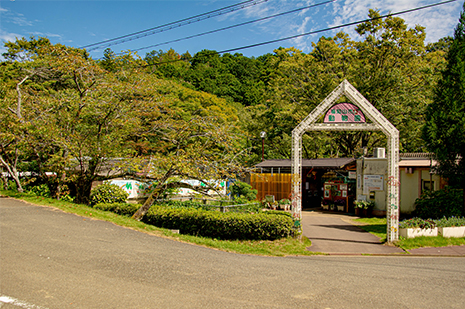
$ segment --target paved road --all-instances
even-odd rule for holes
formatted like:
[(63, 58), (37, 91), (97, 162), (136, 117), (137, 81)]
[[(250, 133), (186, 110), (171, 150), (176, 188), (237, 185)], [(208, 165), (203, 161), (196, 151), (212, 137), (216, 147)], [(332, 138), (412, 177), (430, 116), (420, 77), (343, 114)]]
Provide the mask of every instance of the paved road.
[[(465, 301), (465, 258), (359, 256), (355, 257), (337, 256), (295, 257), (276, 258), (233, 254), (169, 240), (119, 227), (110, 223), (81, 217), (50, 208), (29, 205), (12, 199), (0, 198), (1, 268), (0, 304), (5, 308), (367, 308), (462, 308)], [(5, 302), (16, 300), (15, 304)]]

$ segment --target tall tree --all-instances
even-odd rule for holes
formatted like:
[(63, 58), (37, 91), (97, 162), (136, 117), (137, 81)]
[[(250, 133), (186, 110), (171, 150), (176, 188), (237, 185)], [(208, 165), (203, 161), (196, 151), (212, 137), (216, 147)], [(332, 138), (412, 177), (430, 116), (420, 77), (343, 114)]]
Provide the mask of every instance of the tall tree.
[(454, 38), (450, 46), (446, 57), (447, 61), (447, 66), (442, 74), (442, 78), (439, 82), (435, 90), (435, 94), (433, 103), (429, 105), (426, 116), (427, 121), (423, 129), (424, 137), (427, 142), (431, 151), (435, 153), (438, 164), (437, 168), (439, 173), (443, 175), (449, 179), (449, 184), (463, 189), (464, 197), (464, 206), (463, 213), (465, 216), (465, 106), (465, 2), (461, 13), (459, 21), (454, 33)]
[(187, 179), (195, 179), (207, 184), (211, 181), (234, 177), (236, 173), (241, 172), (241, 166), (243, 154), (241, 150), (242, 144), (242, 135), (238, 127), (238, 119), (235, 110), (228, 105), (226, 101), (210, 94), (198, 92), (168, 81), (154, 80), (152, 76), (146, 76), (145, 88), (140, 90), (140, 97), (151, 96), (158, 93), (163, 94), (163, 100), (140, 100), (137, 104), (138, 112), (141, 122), (138, 132), (132, 137), (140, 152), (150, 159), (150, 163), (146, 168), (144, 176), (156, 184), (145, 204), (132, 216), (136, 219), (142, 218), (158, 197), (162, 196), (164, 191), (171, 188), (185, 187), (202, 193), (206, 193), (203, 187), (193, 187), (181, 181)]

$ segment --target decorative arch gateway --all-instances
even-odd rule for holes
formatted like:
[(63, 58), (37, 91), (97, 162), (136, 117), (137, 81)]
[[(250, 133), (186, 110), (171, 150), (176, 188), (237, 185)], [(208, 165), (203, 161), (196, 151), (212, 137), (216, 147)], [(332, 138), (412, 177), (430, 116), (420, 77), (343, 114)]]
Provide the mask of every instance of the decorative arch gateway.
[[(387, 222), (387, 241), (392, 242), (398, 240), (399, 210), (399, 187), (400, 183), (397, 179), (398, 175), (399, 149), (399, 133), (397, 129), (364, 97), (345, 79), (341, 84), (316, 107), (300, 124), (296, 126), (292, 132), (292, 173), (293, 177), (292, 184), (292, 211), (296, 225), (300, 230), (300, 225), (302, 205), (302, 188), (301, 184), (302, 178), (302, 136), (305, 132), (310, 131), (373, 131), (380, 130), (388, 137), (387, 149), (388, 171), (386, 204)], [(329, 123), (326, 121), (323, 123), (316, 123), (334, 104), (341, 96), (345, 96), (349, 100), (362, 111), (366, 118), (370, 119), (373, 123), (367, 123), (361, 115), (352, 121), (346, 117), (340, 122)]]

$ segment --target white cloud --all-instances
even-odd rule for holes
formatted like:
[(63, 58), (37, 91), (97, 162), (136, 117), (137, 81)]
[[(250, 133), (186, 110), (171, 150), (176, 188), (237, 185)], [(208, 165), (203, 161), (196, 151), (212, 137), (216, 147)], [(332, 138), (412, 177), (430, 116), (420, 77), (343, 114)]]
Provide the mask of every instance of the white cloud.
[[(437, 0), (337, 0), (332, 3), (303, 10), (295, 14), (290, 14), (248, 26), (247, 30), (256, 33), (262, 33), (276, 39), (310, 32), (361, 20), (367, 19), (369, 9), (377, 9), (382, 14), (393, 13), (437, 3)], [(425, 27), (426, 37), (426, 42), (434, 42), (447, 35), (452, 35), (461, 10), (461, 1), (455, 2), (404, 14), (398, 16), (406, 21), (409, 27), (413, 27), (418, 24)], [(248, 20), (260, 18), (306, 6), (323, 2), (322, 0), (281, 0), (279, 1), (270, 1), (237, 12), (224, 19), (235, 20), (244, 18)], [(290, 41), (296, 47), (306, 52), (311, 51), (311, 42), (317, 40), (321, 35), (332, 36), (341, 31), (348, 33), (352, 40), (358, 40), (359, 36), (355, 31), (355, 25), (335, 30), (297, 38)], [(290, 42), (283, 41), (282, 46), (288, 46)]]
[[(437, 1), (425, 0), (347, 0), (343, 1), (335, 1), (333, 13), (335, 17), (332, 22), (329, 22), (330, 27), (368, 18), (368, 9), (378, 9), (381, 14), (393, 13), (437, 3)], [(454, 28), (458, 21), (461, 3), (458, 1), (451, 3), (442, 5), (413, 12), (404, 14), (398, 16), (406, 21), (409, 27), (413, 27), (417, 25), (425, 26), (426, 38), (426, 42), (434, 42), (445, 36), (452, 34)], [(348, 33), (353, 40), (358, 38), (353, 26), (351, 29), (345, 28), (344, 31)]]
[[(22, 35), (14, 33), (9, 33), (4, 31), (0, 29), (0, 40), (5, 41), (3, 42), (9, 41), (13, 42), (17, 39), (15, 38), (19, 38), (23, 37)], [(3, 44), (2, 45), (3, 47)]]
[(21, 26), (32, 26), (33, 22), (27, 19), (23, 14), (8, 10), (4, 8), (0, 8), (0, 12), (2, 15), (1, 19), (3, 24), (4, 23), (12, 23)]

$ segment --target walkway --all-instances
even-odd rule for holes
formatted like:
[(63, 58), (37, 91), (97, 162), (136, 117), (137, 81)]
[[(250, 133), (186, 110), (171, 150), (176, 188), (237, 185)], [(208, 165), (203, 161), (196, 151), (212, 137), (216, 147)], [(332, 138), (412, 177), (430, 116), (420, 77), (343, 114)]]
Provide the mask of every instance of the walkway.
[(363, 254), (384, 255), (393, 255), (405, 254), (419, 256), (460, 256), (465, 257), (465, 246), (454, 246), (435, 248), (421, 248), (408, 250), (408, 252), (394, 246), (389, 246), (381, 243), (379, 238), (363, 230), (352, 223), (352, 220), (358, 217), (338, 213), (322, 211), (318, 209), (302, 211), (302, 219), (303, 235), (312, 240), (312, 246), (307, 248), (309, 251), (326, 253), (333, 255), (359, 255)]
[(302, 217), (303, 235), (312, 240), (312, 246), (307, 249), (313, 252), (321, 252), (331, 254), (400, 254), (405, 252), (401, 249), (393, 246), (384, 245), (380, 242), (379, 238), (363, 230), (359, 227), (351, 223), (351, 219), (357, 218), (352, 216), (325, 212), (317, 210), (302, 211)]

